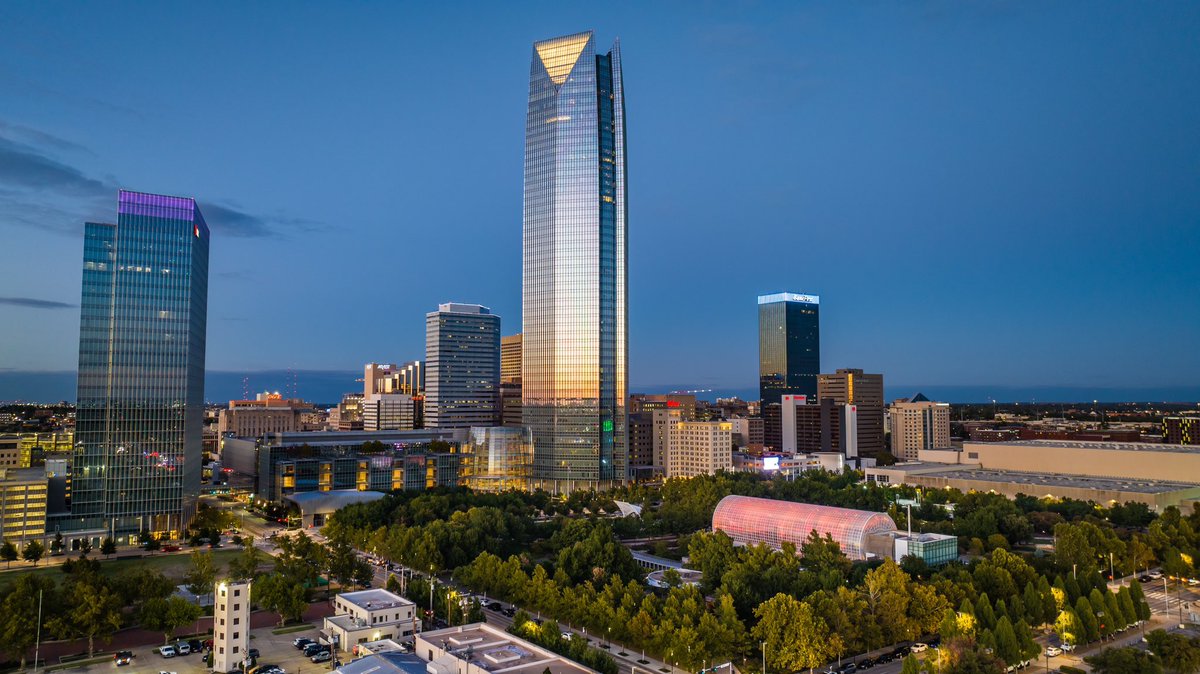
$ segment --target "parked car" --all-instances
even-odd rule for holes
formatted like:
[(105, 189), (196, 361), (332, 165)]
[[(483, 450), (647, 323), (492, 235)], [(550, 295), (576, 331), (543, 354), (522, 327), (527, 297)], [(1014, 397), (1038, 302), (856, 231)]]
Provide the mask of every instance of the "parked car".
[(189, 644), (185, 642), (179, 642), (175, 645), (175, 649), (178, 655), (183, 656), (190, 654), (192, 652)]
[(198, 639), (192, 639), (187, 642), (191, 652), (195, 653), (199, 653), (204, 650), (204, 646), (202, 642)]
[(562, 631), (564, 632), (561, 632), (561, 638), (565, 640), (570, 640), (572, 637), (572, 633), (566, 631)]
[(911, 649), (910, 649), (912, 653), (918, 653), (926, 651), (928, 649), (928, 645), (924, 643), (919, 642), (912, 644)]
[(511, 607), (507, 607), (502, 609), (501, 613), (507, 617), (514, 617), (516, 612), (515, 608)]
[(303, 649), (310, 644), (316, 643), (312, 639), (300, 637), (293, 640), (293, 646), (298, 649), (302, 650)]
[(260, 652), (258, 648), (250, 648), (247, 652), (249, 657), (256, 659), (260, 658)]
[(859, 670), (871, 668), (875, 666), (878, 662), (876, 658), (870, 657), (865, 657), (857, 663)]
[(1138, 578), (1139, 582), (1145, 583), (1148, 582), (1152, 580), (1149, 575), (1143, 575)]
[(1061, 648), (1050, 646), (1045, 651), (1045, 655), (1048, 657), (1056, 657), (1062, 654), (1063, 652)]
[(1075, 644), (1063, 642), (1059, 647), (1062, 651), (1066, 652), (1070, 652), (1075, 650)]
[(1157, 580), (1162, 579), (1163, 575), (1160, 571), (1151, 571), (1147, 576), (1152, 580)]
[(117, 666), (122, 666), (131, 664), (132, 661), (135, 656), (131, 651), (124, 650), (126, 651), (119, 651), (114, 654), (114, 661)]
[(839, 666), (837, 665), (831, 665), (825, 674), (852, 674), (857, 671), (858, 668), (854, 662), (845, 662)]
[(486, 608), (492, 611), (501, 611), (503, 607), (499, 602), (492, 601), (488, 604)]
[(332, 659), (332, 654), (326, 650), (321, 652), (317, 653), (310, 657), (310, 660), (315, 663), (325, 662)]
[(162, 657), (167, 658), (172, 658), (176, 656), (177, 652), (174, 646), (169, 645), (165, 645), (158, 648), (158, 651)]
[(319, 653), (330, 651), (330, 646), (321, 644), (311, 643), (303, 649), (303, 654), (307, 657), (311, 657)]
[(178, 552), (182, 549), (177, 545), (164, 545), (160, 548), (164, 552)]

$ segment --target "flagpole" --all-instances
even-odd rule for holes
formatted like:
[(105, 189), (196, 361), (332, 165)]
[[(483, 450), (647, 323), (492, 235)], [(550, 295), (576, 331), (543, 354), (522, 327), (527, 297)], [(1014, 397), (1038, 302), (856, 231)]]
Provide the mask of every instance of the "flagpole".
[(38, 662), (40, 651), (40, 632), (42, 620), (42, 610), (43, 590), (39, 590), (39, 603), (38, 612), (37, 635), (35, 645), (35, 653), (34, 672), (36, 673), (38, 669)]

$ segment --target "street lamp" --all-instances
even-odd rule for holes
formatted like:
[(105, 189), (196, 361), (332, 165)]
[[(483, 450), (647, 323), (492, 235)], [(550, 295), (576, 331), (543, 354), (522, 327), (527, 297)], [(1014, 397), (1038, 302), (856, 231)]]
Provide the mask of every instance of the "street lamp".
[(761, 642), (762, 654), (762, 674), (766, 674), (765, 663), (765, 641)]

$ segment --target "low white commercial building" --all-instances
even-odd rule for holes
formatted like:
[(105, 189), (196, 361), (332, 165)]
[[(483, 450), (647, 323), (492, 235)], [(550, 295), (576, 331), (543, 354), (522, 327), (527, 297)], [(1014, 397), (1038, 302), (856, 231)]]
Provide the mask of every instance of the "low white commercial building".
[(406, 641), (419, 631), (419, 621), (414, 603), (389, 591), (382, 589), (369, 589), (338, 594), (334, 601), (335, 615), (325, 618), (321, 636), (326, 642), (337, 645), (342, 652), (351, 653), (360, 644), (391, 639)]
[(415, 655), (428, 662), (426, 674), (555, 674), (598, 674), (591, 669), (486, 623), (466, 625), (421, 633), (416, 639)]

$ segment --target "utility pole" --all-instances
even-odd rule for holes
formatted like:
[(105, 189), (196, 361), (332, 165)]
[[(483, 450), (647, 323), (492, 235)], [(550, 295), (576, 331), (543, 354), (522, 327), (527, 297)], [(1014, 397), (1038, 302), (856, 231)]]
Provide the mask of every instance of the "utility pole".
[(39, 589), (38, 617), (34, 664), (34, 672), (36, 673), (38, 669), (38, 660), (40, 652), (40, 634), (42, 619), (42, 613), (43, 591)]

